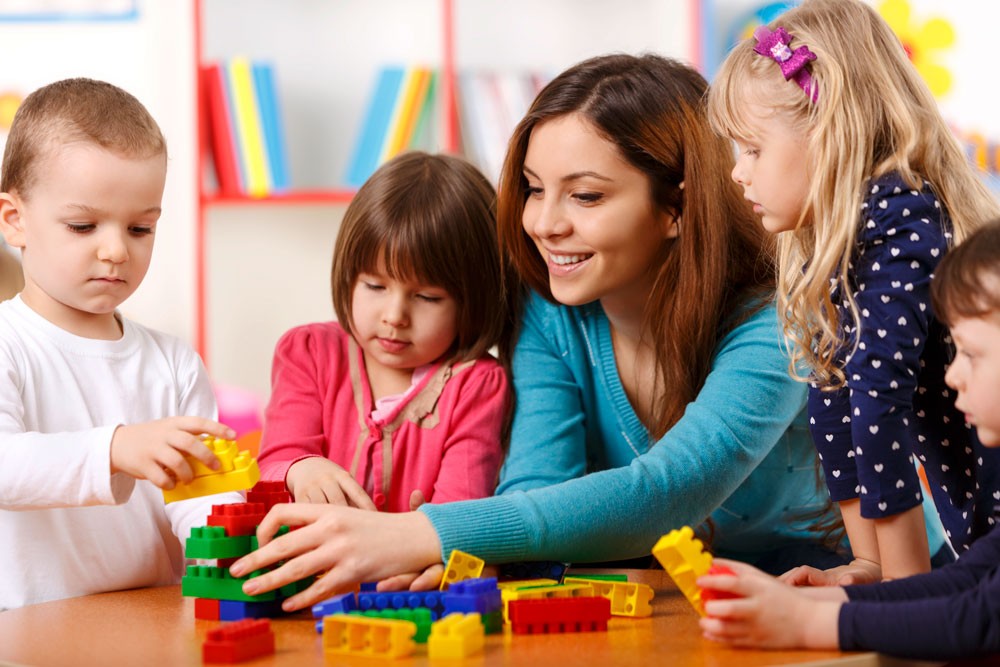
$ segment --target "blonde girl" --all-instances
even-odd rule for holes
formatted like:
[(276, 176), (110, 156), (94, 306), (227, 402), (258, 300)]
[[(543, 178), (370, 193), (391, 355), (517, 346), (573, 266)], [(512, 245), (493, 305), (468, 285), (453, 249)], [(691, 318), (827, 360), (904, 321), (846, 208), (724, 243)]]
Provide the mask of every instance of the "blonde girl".
[(926, 470), (936, 507), (952, 546), (960, 554), (991, 527), (994, 497), (1000, 498), (1000, 457), (981, 446), (954, 405), (955, 396), (943, 380), (951, 349), (947, 331), (930, 308), (929, 285), (935, 266), (947, 250), (1000, 210), (962, 153), (896, 36), (874, 10), (858, 0), (807, 0), (737, 46), (727, 58), (710, 93), (709, 114), (715, 128), (736, 141), (739, 154), (732, 174), (767, 229), (779, 235), (778, 309), (791, 350), (790, 372), (809, 383), (810, 424), (832, 498), (840, 504), (855, 558), (851, 565), (824, 572), (800, 568), (787, 576), (794, 583), (835, 584), (895, 578), (927, 570), (930, 562), (914, 455)]

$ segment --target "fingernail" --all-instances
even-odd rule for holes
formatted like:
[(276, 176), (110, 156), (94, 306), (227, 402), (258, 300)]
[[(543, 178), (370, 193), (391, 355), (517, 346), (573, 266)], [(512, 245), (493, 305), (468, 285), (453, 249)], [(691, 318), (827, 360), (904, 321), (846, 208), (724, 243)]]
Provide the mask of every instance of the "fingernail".
[(244, 568), (242, 564), (238, 563), (234, 563), (230, 568), (230, 574), (235, 577), (242, 576), (244, 572)]
[(231, 428), (227, 428), (226, 433), (227, 440), (228, 439), (235, 439), (236, 435), (236, 431)]
[(259, 586), (256, 582), (251, 580), (245, 583), (242, 589), (245, 594), (249, 595), (253, 595), (257, 593)]

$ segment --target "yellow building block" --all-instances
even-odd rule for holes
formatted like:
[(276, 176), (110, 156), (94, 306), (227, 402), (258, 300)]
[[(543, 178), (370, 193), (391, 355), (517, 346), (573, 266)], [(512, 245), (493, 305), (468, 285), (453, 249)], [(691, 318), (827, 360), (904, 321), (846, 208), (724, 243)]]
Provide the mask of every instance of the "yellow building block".
[(374, 657), (402, 657), (412, 655), (415, 645), (413, 639), (417, 630), (416, 624), (410, 621), (340, 614), (323, 617), (323, 648), (325, 652), (336, 654), (369, 656)]
[(501, 589), (504, 622), (509, 624), (509, 601), (514, 600), (545, 599), (550, 598), (579, 597), (592, 597), (596, 595), (592, 580), (581, 584), (565, 584), (550, 586), (514, 589)]
[(485, 633), (480, 613), (475, 612), (467, 614), (453, 613), (433, 623), (428, 640), (428, 656), (432, 659), (444, 658), (460, 659), (483, 651), (485, 640)]
[(460, 581), (479, 577), (481, 574), (485, 565), (485, 561), (469, 554), (463, 552), (456, 549), (451, 552), (447, 565), (440, 584), (440, 590), (445, 591), (450, 584)]
[(591, 580), (571, 577), (564, 577), (564, 584), (588, 584), (592, 586), (595, 594), (611, 600), (611, 615), (637, 617), (648, 617), (652, 615), (651, 601), (654, 595), (653, 587), (638, 583)]
[(519, 589), (539, 587), (547, 587), (559, 585), (559, 582), (553, 579), (542, 578), (538, 579), (530, 579), (518, 580), (498, 581), (497, 586), (501, 591), (509, 589), (514, 590)]
[(678, 587), (700, 615), (705, 616), (699, 588), (695, 582), (697, 578), (707, 573), (712, 563), (712, 555), (704, 551), (702, 542), (695, 538), (693, 530), (686, 526), (678, 530), (674, 530), (660, 538), (652, 549), (652, 553), (672, 578)]
[(177, 484), (172, 490), (163, 490), (164, 501), (168, 503), (180, 500), (231, 491), (239, 491), (252, 488), (260, 478), (260, 472), (256, 459), (248, 452), (238, 449), (235, 441), (205, 437), (202, 442), (215, 453), (221, 464), (219, 470), (213, 470), (194, 458), (185, 457), (196, 475), (193, 480), (186, 484)]

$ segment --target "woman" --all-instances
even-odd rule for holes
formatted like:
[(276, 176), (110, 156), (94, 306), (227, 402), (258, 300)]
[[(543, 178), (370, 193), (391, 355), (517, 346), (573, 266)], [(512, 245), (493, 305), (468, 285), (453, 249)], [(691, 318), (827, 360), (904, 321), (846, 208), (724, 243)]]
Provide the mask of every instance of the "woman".
[[(711, 132), (703, 110), (704, 78), (688, 67), (660, 57), (613, 55), (591, 59), (566, 70), (542, 91), (512, 137), (501, 181), (498, 216), (502, 249), (530, 288), (512, 364), (517, 401), (509, 451), (497, 497), (422, 507), (416, 512), (388, 516), (341, 507), (276, 506), (260, 527), (262, 549), (232, 566), (235, 577), (286, 558), (284, 566), (247, 582), (244, 591), (254, 594), (322, 570), (329, 572), (306, 591), (285, 601), (285, 609), (300, 608), (357, 582), (422, 571), (457, 548), (491, 562), (542, 560), (589, 562), (645, 555), (659, 536), (680, 525), (710, 523), (715, 551), (776, 571), (783, 568), (772, 559), (777, 549), (818, 547), (822, 537), (809, 522), (830, 507), (816, 484), (814, 451), (802, 415), (806, 388), (789, 378), (772, 303), (773, 269), (770, 244), (729, 176), (731, 145)], [(282, 523), (304, 526), (268, 544), (266, 538)], [(413, 587), (429, 585), (424, 576)]]

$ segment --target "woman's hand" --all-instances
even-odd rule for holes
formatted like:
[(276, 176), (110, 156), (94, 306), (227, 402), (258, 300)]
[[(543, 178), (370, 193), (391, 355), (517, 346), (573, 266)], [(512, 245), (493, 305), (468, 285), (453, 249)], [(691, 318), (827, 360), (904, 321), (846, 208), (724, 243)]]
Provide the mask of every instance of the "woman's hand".
[[(300, 609), (350, 589), (359, 582), (380, 580), (404, 573), (420, 572), (441, 560), (441, 544), (428, 517), (418, 512), (396, 514), (364, 511), (341, 506), (294, 503), (274, 505), (256, 530), (260, 548), (234, 563), (230, 569), (231, 575), (239, 577), (286, 560), (280, 567), (246, 581), (242, 590), (249, 595), (263, 593), (316, 574), (324, 574), (307, 589), (285, 600), (282, 606), (287, 612)], [(281, 525), (289, 525), (294, 530), (272, 540)]]
[(699, 578), (697, 584), (701, 587), (736, 594), (742, 598), (709, 600), (705, 604), (706, 617), (699, 620), (705, 638), (739, 647), (836, 649), (838, 645), (838, 617), (842, 601), (822, 600), (811, 598), (795, 588), (779, 581), (746, 564), (717, 558), (715, 562), (729, 567), (736, 575), (707, 575)]
[(373, 511), (377, 508), (361, 485), (353, 478), (349, 472), (329, 459), (317, 456), (312, 456), (298, 461), (290, 466), (286, 475), (286, 484), (296, 502), (351, 506)]
[(808, 566), (801, 566), (788, 571), (779, 577), (780, 581), (795, 586), (840, 586), (878, 583), (882, 578), (881, 568), (878, 563), (863, 559), (854, 559), (851, 563), (826, 570), (821, 570)]

